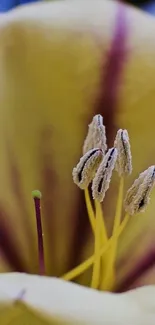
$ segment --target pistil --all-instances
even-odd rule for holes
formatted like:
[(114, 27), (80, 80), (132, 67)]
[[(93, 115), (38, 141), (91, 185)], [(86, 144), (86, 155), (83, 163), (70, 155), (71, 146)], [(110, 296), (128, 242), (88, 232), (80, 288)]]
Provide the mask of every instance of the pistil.
[(38, 244), (38, 251), (39, 269), (39, 274), (41, 275), (45, 275), (45, 269), (44, 252), (43, 235), (42, 225), (41, 214), (41, 196), (42, 196), (40, 191), (36, 190), (35, 189), (32, 193), (32, 196), (34, 200), (35, 211), (36, 219), (37, 230)]

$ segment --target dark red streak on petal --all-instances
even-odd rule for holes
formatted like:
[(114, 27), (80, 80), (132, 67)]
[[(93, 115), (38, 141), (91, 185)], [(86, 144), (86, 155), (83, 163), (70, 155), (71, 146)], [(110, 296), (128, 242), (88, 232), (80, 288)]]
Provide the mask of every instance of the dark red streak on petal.
[[(28, 272), (28, 270), (23, 261), (24, 259), (24, 252), (23, 255), (23, 259), (22, 261), (21, 254), (22, 256), (21, 251), (19, 255), (18, 253), (17, 245), (16, 243), (16, 248), (13, 239), (13, 230), (8, 222), (9, 218), (9, 216), (6, 212), (2, 206), (0, 206), (0, 250), (2, 253), (4, 257), (13, 270), (17, 272)], [(20, 245), (18, 246), (19, 248), (20, 246)]]
[(40, 164), (41, 184), (39, 185), (42, 193), (43, 194), (42, 199), (42, 205), (43, 227), (44, 231), (47, 245), (45, 247), (45, 252), (48, 247), (47, 256), (47, 260), (48, 264), (46, 266), (46, 275), (58, 276), (57, 260), (56, 251), (56, 246), (55, 239), (56, 235), (55, 224), (54, 207), (56, 203), (54, 200), (54, 195), (55, 185), (57, 181), (56, 178), (56, 174), (53, 167), (53, 161), (52, 157), (53, 153), (50, 146), (52, 135), (52, 130), (51, 126), (47, 126), (41, 133), (41, 138), (40, 138), (38, 147), (39, 149), (38, 160)]
[(29, 248), (29, 252), (34, 256), (37, 254), (35, 254), (36, 252), (31, 227), (29, 223), (28, 210), (26, 206), (26, 203), (23, 191), (20, 173), (17, 163), (14, 156), (14, 152), (13, 149), (10, 144), (8, 140), (6, 143), (8, 159), (9, 163), (9, 171), (8, 169), (12, 191), (15, 195), (17, 202), (19, 209), (20, 207), (21, 217), (22, 215), (21, 221), (23, 224), (24, 231), (26, 232), (28, 248)]
[(74, 231), (74, 239), (72, 247), (69, 258), (68, 266), (68, 270), (69, 270), (76, 266), (80, 263), (81, 259), (82, 250), (85, 245), (86, 240), (87, 240), (91, 230), (88, 219), (87, 211), (83, 191), (79, 190), (79, 194), (76, 207), (75, 208), (75, 216), (74, 214), (75, 221), (74, 230), (72, 226), (71, 231)]
[(107, 57), (107, 62), (105, 65), (105, 57), (103, 60), (103, 64), (101, 64), (101, 74), (100, 89), (98, 97), (95, 104), (95, 114), (99, 113), (104, 116), (104, 123), (106, 127), (107, 132), (107, 136), (109, 145), (112, 143), (114, 135), (116, 131), (116, 125), (115, 118), (117, 111), (119, 107), (119, 88), (123, 79), (123, 70), (128, 57), (128, 19), (125, 6), (119, 3), (118, 5), (118, 9), (117, 13), (113, 39), (111, 47)]
[[(107, 62), (105, 66), (105, 57), (103, 60), (104, 63), (101, 66), (100, 89), (94, 105), (93, 114), (101, 113), (104, 117), (104, 123), (106, 126), (107, 134), (109, 143), (112, 142), (115, 132), (115, 117), (119, 104), (118, 105), (119, 93), (119, 87), (121, 83), (123, 75), (123, 69), (126, 62), (128, 53), (127, 49), (128, 37), (128, 21), (126, 15), (126, 7), (119, 3), (118, 6), (118, 12), (117, 12), (113, 39), (110, 50), (107, 57)], [(75, 216), (74, 216), (76, 224), (75, 227), (75, 233), (69, 265), (69, 269), (75, 266), (81, 261), (81, 258), (83, 247), (89, 236), (91, 231), (89, 223), (85, 204), (83, 194), (79, 189), (79, 196), (75, 210)], [(88, 123), (91, 121), (92, 116), (90, 116)]]
[(116, 292), (123, 292), (128, 290), (131, 288), (136, 286), (136, 282), (148, 271), (152, 269), (151, 268), (155, 266), (155, 251), (153, 251), (149, 253), (137, 266), (126, 278), (116, 289)]

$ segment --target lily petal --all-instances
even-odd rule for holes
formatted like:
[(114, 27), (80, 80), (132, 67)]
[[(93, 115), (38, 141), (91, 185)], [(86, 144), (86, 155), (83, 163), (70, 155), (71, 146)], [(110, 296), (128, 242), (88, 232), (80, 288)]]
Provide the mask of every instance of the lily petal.
[[(1, 140), (1, 165), (0, 174), (4, 186), (0, 190), (0, 198), (9, 211), (5, 212), (11, 229), (10, 237), (17, 249), (21, 243), (20, 259), (24, 257), (29, 271), (37, 273), (37, 262), (34, 257), (34, 262), (30, 261), (30, 251), (33, 256), (37, 256), (35, 248), (36, 243), (34, 214), (31, 200), (29, 194), (34, 188), (39, 188), (43, 194), (43, 206), (46, 254), (46, 258), (48, 273), (57, 274), (62, 274), (72, 259), (72, 246), (74, 255), (74, 263), (79, 261), (82, 243), (82, 237), (86, 241), (89, 236), (84, 236), (84, 232), (90, 233), (88, 226), (86, 211), (82, 194), (77, 190), (72, 181), (71, 172), (80, 154), (84, 137), (88, 122), (93, 113), (100, 80), (100, 65), (107, 60), (101, 52), (109, 47), (108, 43), (112, 38), (110, 26), (115, 20), (115, 13), (117, 9), (117, 5), (112, 6), (112, 17), (106, 21), (106, 29), (104, 29), (105, 21), (100, 12), (100, 20), (102, 29), (101, 36), (105, 34), (106, 42), (100, 46), (93, 26), (99, 21), (98, 8), (94, 16), (94, 1), (91, 2), (90, 10), (87, 14), (87, 1), (82, 3), (69, 1), (59, 1), (55, 3), (35, 5), (19, 8), (3, 16), (0, 22), (0, 82), (2, 86), (0, 96), (0, 107), (5, 109), (0, 126), (2, 133)], [(103, 3), (103, 13), (108, 12), (108, 8)], [(15, 221), (18, 227), (12, 227)]]
[[(0, 321), (4, 320), (9, 314), (11, 325), (11, 312), (16, 314), (16, 324), (24, 321), (28, 323), (32, 319), (31, 315), (33, 311), (34, 319), (34, 324), (44, 324), (43, 319), (47, 320), (47, 324), (57, 324), (58, 321), (63, 321), (63, 324), (85, 324), (95, 325), (99, 324), (112, 325), (132, 325), (153, 325), (155, 321), (155, 286), (150, 286), (146, 287), (122, 294), (101, 293), (95, 290), (85, 288), (81, 286), (65, 282), (59, 279), (29, 275), (25, 274), (11, 273), (13, 274), (2, 274), (0, 277), (0, 306), (1, 310), (0, 317)], [(37, 320), (37, 316), (39, 319), (39, 314), (42, 321)]]

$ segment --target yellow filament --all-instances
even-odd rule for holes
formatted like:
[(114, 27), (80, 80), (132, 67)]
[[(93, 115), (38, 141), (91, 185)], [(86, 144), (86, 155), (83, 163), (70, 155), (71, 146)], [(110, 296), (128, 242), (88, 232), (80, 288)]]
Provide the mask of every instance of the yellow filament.
[(90, 223), (95, 237), (95, 260), (93, 268), (92, 281), (91, 287), (96, 288), (99, 286), (100, 266), (100, 260), (101, 258), (99, 254), (99, 252), (102, 242), (102, 245), (106, 243), (108, 239), (105, 225), (104, 221), (102, 208), (101, 204), (97, 201), (95, 199), (96, 218), (95, 217), (94, 212), (90, 198), (88, 189), (86, 189), (85, 192), (85, 200), (88, 214)]
[[(107, 232), (105, 224), (103, 212), (101, 204), (96, 201), (95, 200), (95, 205), (97, 209), (99, 224), (100, 222), (101, 236), (100, 247), (101, 247), (107, 243), (108, 239)], [(104, 277), (105, 270), (105, 266), (108, 265), (109, 258), (108, 249), (107, 252), (102, 256), (101, 263), (102, 263), (100, 269), (100, 283)]]
[[(106, 290), (110, 290), (112, 287), (114, 283), (115, 277), (114, 270), (115, 258), (117, 249), (118, 241), (118, 237), (120, 236), (115, 236), (115, 240), (113, 240), (113, 242), (109, 252), (109, 259), (104, 278), (101, 285), (102, 289)], [(120, 225), (121, 220), (122, 208), (123, 197), (124, 185), (124, 179), (122, 176), (120, 180), (119, 190), (116, 208), (116, 214), (115, 214), (113, 230), (112, 237), (114, 238), (115, 233), (117, 233), (117, 230)]]
[(100, 253), (100, 237), (101, 231), (100, 233), (101, 227), (100, 228), (101, 218), (101, 209), (100, 204), (97, 200), (95, 203), (96, 207), (96, 217), (95, 234), (95, 242), (94, 257), (94, 261), (92, 277), (91, 287), (95, 289), (97, 289), (99, 285), (100, 277), (100, 258), (101, 260)]
[(116, 208), (116, 212), (114, 220), (113, 233), (113, 235), (120, 224), (122, 211), (123, 194), (124, 190), (124, 179), (122, 176), (120, 180), (119, 190), (117, 204)]
[(85, 194), (85, 200), (88, 214), (90, 223), (94, 234), (95, 234), (95, 220), (96, 222), (94, 212), (91, 202), (89, 194), (89, 191), (87, 187), (87, 190), (86, 188), (84, 192)]
[(108, 239), (106, 228), (104, 221), (103, 211), (102, 208), (101, 203), (99, 203), (96, 199), (95, 202), (95, 207), (97, 212), (98, 220), (100, 224), (101, 234), (101, 238), (102, 244), (106, 243)]
[[(77, 277), (83, 273), (94, 263), (95, 257), (93, 254), (91, 257), (90, 257), (79, 265), (73, 269), (62, 276), (61, 278), (67, 281), (70, 281)], [(129, 220), (129, 216), (127, 213), (122, 222), (118, 228), (119, 229), (115, 232), (114, 236), (111, 237), (104, 246), (100, 248), (100, 257), (104, 255), (109, 248), (115, 239), (118, 238), (126, 226)]]

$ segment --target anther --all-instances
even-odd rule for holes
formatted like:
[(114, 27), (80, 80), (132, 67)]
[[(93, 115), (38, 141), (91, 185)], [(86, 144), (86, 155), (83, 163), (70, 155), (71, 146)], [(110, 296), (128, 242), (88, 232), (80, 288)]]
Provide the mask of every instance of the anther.
[(99, 148), (102, 149), (103, 153), (105, 153), (107, 149), (105, 127), (103, 123), (103, 117), (99, 114), (94, 116), (92, 121), (89, 125), (88, 133), (84, 142), (83, 149), (83, 154), (84, 154), (90, 150), (95, 148)]
[(132, 158), (131, 154), (130, 143), (128, 134), (127, 130), (125, 130), (119, 129), (117, 133), (114, 144), (114, 147), (116, 147), (118, 152), (117, 160), (116, 163), (115, 168), (121, 177), (122, 176), (126, 174), (128, 175), (131, 174), (132, 170)]
[(101, 149), (96, 148), (96, 149), (89, 150), (83, 157), (81, 157), (79, 162), (75, 168), (73, 170), (73, 174), (72, 172), (73, 177), (73, 181), (82, 189), (86, 189), (92, 180), (99, 165), (100, 164), (103, 157), (103, 153)]
[(93, 180), (92, 187), (92, 192), (93, 198), (101, 202), (102, 201), (103, 201), (105, 194), (109, 187), (110, 181), (112, 176), (112, 172), (115, 166), (116, 161), (117, 157), (117, 150), (116, 148), (112, 148), (110, 149), (109, 149), (102, 162), (99, 167)]
[(135, 180), (135, 181), (131, 187), (128, 191), (124, 202), (125, 206), (125, 210), (131, 215), (137, 214), (137, 213), (145, 211), (150, 199), (150, 195), (151, 191), (154, 186), (155, 182), (155, 166), (150, 166), (147, 170), (140, 174), (138, 179)]

